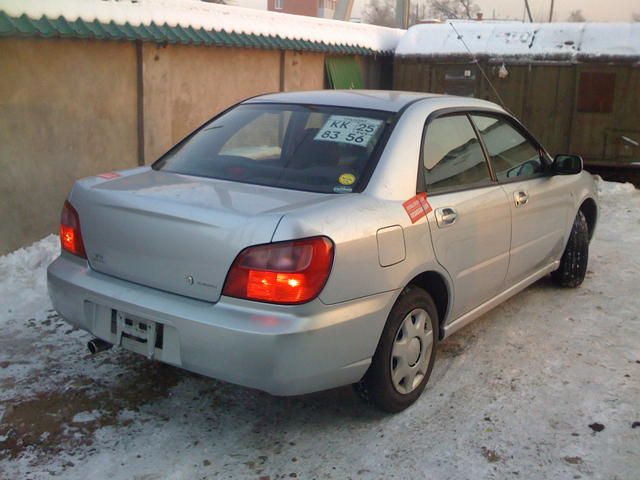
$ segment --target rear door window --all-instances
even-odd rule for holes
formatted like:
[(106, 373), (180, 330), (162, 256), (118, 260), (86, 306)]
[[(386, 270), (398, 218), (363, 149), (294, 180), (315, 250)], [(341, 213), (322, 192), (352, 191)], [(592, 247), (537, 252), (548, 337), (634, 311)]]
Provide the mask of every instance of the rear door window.
[(498, 181), (515, 179), (519, 177), (527, 177), (537, 175), (543, 171), (543, 166), (540, 150), (521, 133), (505, 119), (496, 116), (473, 114), (472, 119), (478, 130), (485, 145)]
[(431, 194), (492, 184), (490, 173), (480, 143), (470, 122), (466, 115), (462, 114), (436, 118), (429, 123), (423, 141), (423, 148), (422, 155), (424, 179), (426, 191)]
[(162, 171), (214, 178), (239, 182), (326, 193), (347, 193), (361, 190), (377, 160), (381, 140), (393, 113), (336, 107), (275, 104), (243, 104), (219, 116), (173, 149), (155, 164), (154, 168)]

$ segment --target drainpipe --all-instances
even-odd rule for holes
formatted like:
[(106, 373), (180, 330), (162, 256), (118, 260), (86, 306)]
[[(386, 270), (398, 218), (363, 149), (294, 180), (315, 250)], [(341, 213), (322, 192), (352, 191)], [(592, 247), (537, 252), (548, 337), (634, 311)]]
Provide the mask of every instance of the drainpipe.
[(144, 116), (144, 89), (143, 84), (144, 80), (143, 63), (143, 46), (142, 41), (136, 39), (136, 74), (137, 106), (137, 134), (138, 150), (137, 155), (138, 165), (141, 166), (145, 165), (145, 153)]
[(282, 92), (285, 90), (285, 66), (286, 56), (286, 52), (283, 48), (283, 50), (280, 50), (280, 68), (279, 75), (280, 73), (279, 82), (279, 91)]

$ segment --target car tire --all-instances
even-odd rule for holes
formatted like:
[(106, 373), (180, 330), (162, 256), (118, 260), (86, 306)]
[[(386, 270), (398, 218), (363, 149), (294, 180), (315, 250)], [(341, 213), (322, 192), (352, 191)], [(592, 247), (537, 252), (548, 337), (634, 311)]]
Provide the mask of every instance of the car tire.
[(434, 364), (439, 330), (437, 309), (430, 295), (420, 287), (410, 286), (403, 291), (393, 307), (389, 315), (370, 366), (362, 380), (354, 386), (357, 394), (367, 402), (386, 412), (397, 413), (412, 405), (421, 395), (428, 381)]
[(570, 288), (575, 288), (582, 284), (586, 274), (588, 262), (589, 246), (590, 241), (588, 224), (582, 211), (578, 211), (574, 221), (567, 245), (561, 259), (559, 268), (551, 274), (553, 281), (560, 286)]

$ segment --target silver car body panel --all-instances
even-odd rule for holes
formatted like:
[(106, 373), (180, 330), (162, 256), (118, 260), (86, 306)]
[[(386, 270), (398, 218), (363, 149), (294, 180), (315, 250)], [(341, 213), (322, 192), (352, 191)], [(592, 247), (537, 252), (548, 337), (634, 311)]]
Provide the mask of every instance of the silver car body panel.
[(429, 98), (441, 98), (443, 95), (414, 92), (396, 91), (362, 90), (335, 90), (328, 94), (326, 90), (306, 91), (266, 94), (246, 100), (242, 103), (278, 103), (301, 104), (346, 107), (398, 112), (412, 102)]
[[(390, 310), (404, 287), (425, 271), (438, 274), (448, 289), (448, 303), (442, 331), (447, 336), (557, 267), (578, 209), (587, 198), (596, 200), (594, 182), (590, 174), (549, 176), (427, 197), (433, 210), (413, 224), (402, 204), (416, 195), (421, 143), (425, 121), (432, 113), (452, 108), (481, 109), (504, 113), (500, 107), (482, 100), (402, 92), (355, 91), (273, 94), (252, 99), (247, 102), (278, 102), (344, 106), (402, 112), (364, 192), (356, 194), (320, 194), (230, 182), (155, 171), (148, 166), (121, 172), (121, 177), (109, 181), (95, 176), (77, 182), (68, 198), (78, 211), (89, 262), (64, 252), (48, 269), (49, 290), (55, 308), (73, 324), (105, 340), (118, 341), (112, 327), (114, 311), (164, 325), (166, 347), (152, 351), (152, 357), (205, 375), (283, 395), (306, 393), (359, 381), (369, 365)], [(334, 262), (328, 281), (317, 299), (300, 306), (273, 305), (220, 296), (226, 273), (238, 253), (247, 246), (307, 237), (324, 234), (335, 243)], [(436, 210), (454, 206), (459, 218), (445, 229), (439, 226)], [(530, 198), (525, 208), (515, 207), (514, 194), (525, 190)]]
[[(455, 301), (449, 316), (456, 318), (503, 291), (509, 265), (509, 255), (511, 232), (511, 219), (505, 192), (498, 185), (490, 187), (431, 196), (429, 201), (434, 211), (429, 216), (429, 224), (435, 254), (438, 261), (447, 271), (452, 278), (455, 294)], [(453, 208), (457, 213), (457, 218), (454, 224), (443, 228), (438, 225), (435, 212), (441, 208)]]
[(533, 273), (519, 282), (508, 287), (499, 294), (483, 303), (472, 310), (453, 320), (445, 324), (444, 329), (444, 334), (443, 338), (446, 338), (503, 302), (507, 300), (546, 275), (558, 268), (560, 262), (557, 260)]
[(69, 323), (111, 343), (116, 343), (116, 333), (110, 328), (114, 311), (123, 312), (127, 317), (148, 320), (163, 325), (164, 348), (153, 350), (152, 358), (198, 373), (234, 383), (263, 390), (276, 395), (297, 395), (355, 382), (366, 372), (378, 340), (378, 336), (396, 296), (395, 292), (387, 292), (329, 306), (317, 300), (294, 307), (273, 305), (223, 297), (216, 303), (202, 301), (121, 280), (89, 269), (85, 261), (64, 252), (48, 269), (48, 288), (55, 307)]
[[(126, 173), (120, 178), (108, 181), (95, 177), (79, 181), (71, 192), (70, 199), (82, 219), (82, 232), (90, 265), (94, 270), (137, 283), (195, 298), (214, 302), (219, 299), (226, 274), (233, 260), (241, 250), (248, 246), (270, 242), (276, 227), (283, 215), (291, 208), (303, 208), (305, 204), (321, 205), (331, 200), (330, 196), (314, 193), (280, 189), (159, 172), (148, 168), (141, 168)], [(185, 281), (188, 277), (193, 279), (192, 284)]]

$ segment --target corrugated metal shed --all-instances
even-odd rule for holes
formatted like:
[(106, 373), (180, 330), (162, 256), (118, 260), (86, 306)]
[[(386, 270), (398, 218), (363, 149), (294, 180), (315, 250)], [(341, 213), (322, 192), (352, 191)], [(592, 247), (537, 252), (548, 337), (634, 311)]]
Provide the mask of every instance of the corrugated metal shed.
[(402, 30), (321, 19), (296, 16), (207, 3), (191, 0), (33, 0), (26, 2), (11, 0), (0, 0), (0, 36), (21, 36), (52, 37), (131, 41), (136, 40), (159, 43), (225, 46), (250, 48), (277, 49), (363, 55), (391, 54), (404, 31)]
[[(548, 28), (536, 30), (536, 24), (464, 22), (465, 28), (454, 22), (457, 32), (448, 24), (440, 24), (435, 34), (429, 35), (432, 25), (420, 26), (418, 34), (409, 29), (410, 46), (402, 39), (394, 60), (394, 89), (452, 94), (480, 98), (502, 103), (524, 123), (552, 153), (572, 152), (582, 155), (588, 164), (628, 165), (640, 159), (638, 116), (640, 109), (640, 58), (640, 41), (633, 40), (640, 32), (640, 24), (579, 25), (573, 26), (551, 24)], [(457, 35), (463, 36), (469, 52)]]

